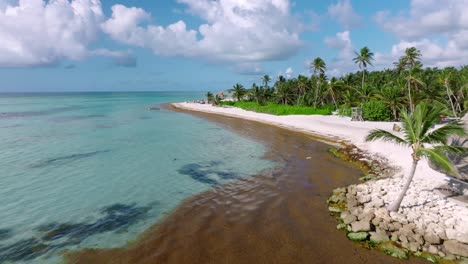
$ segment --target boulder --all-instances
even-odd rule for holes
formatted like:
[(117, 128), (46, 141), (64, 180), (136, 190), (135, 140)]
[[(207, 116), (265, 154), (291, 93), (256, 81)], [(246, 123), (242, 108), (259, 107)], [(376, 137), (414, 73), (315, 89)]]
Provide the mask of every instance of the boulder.
[(423, 236), (425, 241), (431, 244), (437, 245), (441, 244), (441, 238), (434, 233), (432, 232), (425, 232), (424, 236)]
[(352, 240), (353, 241), (365, 241), (367, 238), (369, 234), (366, 232), (352, 232), (347, 234), (348, 239)]
[(346, 215), (346, 216), (342, 218), (343, 222), (343, 223), (348, 224), (350, 224), (357, 220), (356, 216), (352, 215), (353, 214), (350, 214)]
[(455, 240), (446, 240), (443, 245), (445, 249), (448, 253), (465, 257), (468, 257), (468, 244), (466, 244), (459, 242)]
[(346, 230), (347, 229), (347, 225), (343, 223), (341, 223), (337, 225), (336, 229), (341, 230)]
[(387, 241), (389, 241), (389, 237), (385, 231), (380, 229), (376, 229), (376, 232), (370, 232), (370, 242), (378, 244)]
[(362, 221), (356, 221), (351, 224), (351, 230), (354, 232), (370, 231), (371, 230), (371, 226), (369, 221), (365, 220), (360, 220)]

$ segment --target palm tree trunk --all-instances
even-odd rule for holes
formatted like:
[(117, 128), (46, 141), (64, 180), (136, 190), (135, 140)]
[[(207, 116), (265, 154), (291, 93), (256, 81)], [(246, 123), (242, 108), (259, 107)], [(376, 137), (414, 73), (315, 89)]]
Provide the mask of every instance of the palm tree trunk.
[(448, 98), (448, 99), (450, 102), (454, 117), (456, 118), (457, 116), (455, 108), (453, 103), (452, 98), (450, 94), (450, 90), (448, 85), (447, 84), (446, 82), (445, 84), (446, 90)]
[(318, 107), (317, 106), (318, 95), (318, 91), (320, 87), (320, 80), (318, 80), (317, 85), (315, 92), (314, 104), (314, 108)]
[(408, 79), (408, 94), (409, 98), (410, 108), (411, 113), (413, 113), (414, 112), (411, 94), (411, 90), (410, 79)]
[(414, 160), (413, 158), (413, 161), (410, 173), (402, 190), (397, 200), (392, 203), (388, 208), (389, 211), (396, 212), (398, 211), (401, 203), (406, 194), (407, 190), (408, 190), (414, 176), (418, 162), (418, 160)]
[(364, 90), (364, 81), (365, 73), (365, 69), (363, 69), (362, 76), (362, 90)]

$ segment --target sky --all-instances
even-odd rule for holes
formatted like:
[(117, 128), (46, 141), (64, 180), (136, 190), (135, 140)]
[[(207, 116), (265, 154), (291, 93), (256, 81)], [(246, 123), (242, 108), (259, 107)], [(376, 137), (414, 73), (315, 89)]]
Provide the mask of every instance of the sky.
[(366, 45), (376, 55), (371, 70), (390, 68), (407, 47), (414, 46), (422, 51), (424, 65), (430, 67), (461, 66), (468, 63), (468, 15), (468, 0), (403, 0), (381, 1), (346, 0), (141, 0), (0, 0), (0, 92), (137, 91), (190, 91), (218, 91), (228, 89), (238, 82), (249, 88), (255, 82), (260, 84), (262, 75), (268, 74), (274, 79), (281, 75), (291, 79), (299, 74), (310, 76), (310, 61), (319, 56), (327, 62), (327, 76), (340, 76), (359, 69), (352, 61), (354, 53)]

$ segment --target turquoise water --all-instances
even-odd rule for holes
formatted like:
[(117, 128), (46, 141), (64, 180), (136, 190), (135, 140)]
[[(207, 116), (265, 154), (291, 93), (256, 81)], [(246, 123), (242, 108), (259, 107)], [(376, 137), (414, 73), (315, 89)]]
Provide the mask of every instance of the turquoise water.
[(159, 103), (201, 99), (203, 94), (196, 92), (155, 92), (151, 93), (88, 93), (66, 94), (0, 94), (0, 263), (58, 263), (62, 250), (88, 247), (101, 248), (121, 246), (134, 239), (143, 231), (155, 223), (186, 198), (237, 178), (255, 174), (274, 166), (272, 162), (262, 159), (266, 149), (263, 145), (225, 130), (217, 125), (189, 115), (166, 110), (150, 111), (145, 108)]

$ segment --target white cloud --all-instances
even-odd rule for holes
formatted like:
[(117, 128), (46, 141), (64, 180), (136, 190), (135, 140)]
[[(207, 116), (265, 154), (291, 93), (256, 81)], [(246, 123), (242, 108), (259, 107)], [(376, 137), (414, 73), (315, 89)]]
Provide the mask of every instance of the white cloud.
[(104, 18), (99, 0), (51, 0), (46, 2), (42, 0), (24, 0), (18, 1), (0, 0), (0, 40), (2, 44), (0, 48), (0, 67), (29, 67), (58, 64), (62, 59), (75, 60), (82, 60), (90, 56), (101, 56), (113, 58), (118, 65), (124, 59), (132, 58), (128, 52), (117, 52), (104, 49), (94, 50), (89, 50), (88, 46), (97, 39), (100, 31), (100, 25)]
[(328, 7), (328, 14), (346, 29), (349, 30), (357, 27), (360, 26), (362, 18), (355, 12), (351, 4), (350, 0), (340, 0), (340, 1), (333, 5), (333, 4)]
[(88, 56), (87, 46), (96, 38), (99, 31), (98, 23), (103, 19), (100, 2), (96, 0), (76, 0), (71, 2), (60, 0), (52, 0), (46, 3), (41, 0), (22, 0), (15, 4), (0, 0), (0, 40), (2, 44), (0, 48), (0, 66), (6, 67), (27, 66), (35, 66), (47, 64), (54, 64), (64, 57), (73, 60), (79, 60)]
[(333, 76), (339, 76), (345, 73), (356, 70), (355, 65), (352, 60), (354, 56), (354, 50), (350, 36), (350, 31), (346, 31), (342, 32), (338, 32), (335, 36), (331, 37), (327, 37), (323, 40), (328, 47), (335, 49), (339, 51), (338, 56), (331, 61), (328, 65), (327, 70), (327, 74)]
[(426, 37), (443, 33), (455, 33), (459, 31), (468, 29), (468, 16), (465, 15), (468, 13), (468, 0), (447, 0), (443, 1), (435, 0), (412, 0), (409, 12), (402, 12), (398, 15), (393, 16), (389, 11), (381, 11), (376, 14), (375, 19), (383, 29), (392, 33), (399, 38), (405, 40), (415, 40), (419, 38)]
[(285, 78), (290, 79), (294, 76), (293, 75), (294, 71), (293, 71), (292, 67), (288, 67), (285, 72)]
[(186, 5), (189, 13), (205, 21), (197, 30), (189, 30), (183, 20), (165, 27), (156, 25), (142, 25), (142, 22), (148, 22), (150, 15), (140, 8), (130, 8), (120, 5), (112, 6), (112, 18), (104, 22), (102, 26), (104, 32), (108, 33), (112, 38), (123, 43), (151, 49), (155, 54), (163, 56), (178, 56), (201, 59), (212, 62), (249, 63), (256, 63), (271, 60), (277, 60), (287, 58), (295, 54), (302, 44), (299, 38), (302, 28), (291, 14), (288, 0), (265, 0), (251, 1), (221, 0), (217, 1), (207, 0), (178, 0), (178, 2)]

